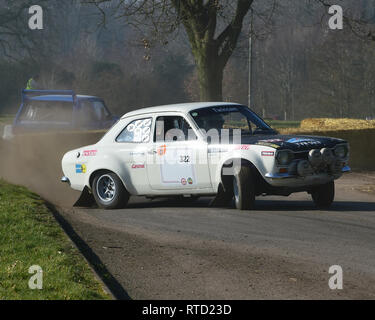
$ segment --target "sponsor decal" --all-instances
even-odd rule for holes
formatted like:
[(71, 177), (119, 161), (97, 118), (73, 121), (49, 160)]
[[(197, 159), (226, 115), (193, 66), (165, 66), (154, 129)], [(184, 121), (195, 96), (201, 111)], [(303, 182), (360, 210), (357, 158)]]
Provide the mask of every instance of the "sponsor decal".
[(192, 178), (188, 178), (187, 181), (190, 186), (191, 184), (192, 186), (193, 182)]
[(76, 173), (86, 173), (87, 169), (86, 165), (84, 164), (76, 164)]
[(186, 179), (184, 178), (181, 179), (181, 184), (184, 185), (188, 184), (187, 183)]
[(235, 150), (249, 150), (250, 148), (250, 146), (248, 145), (240, 145), (238, 146), (237, 147), (236, 145)]
[(217, 113), (221, 113), (234, 112), (238, 111), (238, 108), (237, 107), (225, 106), (223, 107), (216, 107), (212, 108), (213, 111)]
[(293, 138), (286, 141), (286, 142), (295, 144), (299, 146), (304, 146), (319, 145), (322, 143), (318, 141), (310, 138)]
[(132, 169), (144, 169), (145, 167), (145, 165), (143, 164), (133, 164), (132, 167)]
[(263, 156), (274, 156), (275, 152), (273, 151), (262, 151), (261, 154)]
[(264, 143), (262, 142), (271, 143), (283, 142), (283, 140), (281, 139), (267, 139), (266, 140), (262, 140), (258, 141)]
[(97, 150), (93, 149), (95, 150), (84, 150), (83, 152), (83, 156), (85, 157), (89, 157), (94, 156), (92, 157), (96, 156), (97, 152)]
[(308, 143), (313, 142), (317, 142), (316, 140), (309, 138), (293, 138), (286, 141), (286, 142), (291, 143), (295, 143), (310, 142)]
[(158, 146), (157, 153), (160, 157), (161, 156), (162, 156), (166, 154), (166, 145), (163, 145), (159, 147)]
[(281, 147), (278, 145), (273, 143), (258, 141), (256, 144), (258, 145), (270, 147), (275, 149), (279, 149)]

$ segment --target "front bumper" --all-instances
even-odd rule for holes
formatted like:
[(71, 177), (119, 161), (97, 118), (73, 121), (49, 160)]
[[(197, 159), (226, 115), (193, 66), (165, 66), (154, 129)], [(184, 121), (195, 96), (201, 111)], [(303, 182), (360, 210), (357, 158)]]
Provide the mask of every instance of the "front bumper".
[(65, 183), (69, 183), (67, 184), (71, 185), (70, 182), (69, 178), (68, 178), (65, 176), (64, 175), (61, 179), (61, 182)]
[(345, 166), (340, 170), (342, 171), (334, 174), (330, 174), (324, 173), (302, 176), (292, 175), (288, 173), (269, 173), (265, 174), (266, 181), (271, 185), (276, 186), (300, 186), (317, 185), (326, 183), (335, 179), (339, 178), (342, 174), (351, 172), (351, 168), (349, 166)]
[[(295, 175), (291, 175), (288, 173), (269, 173), (265, 174), (265, 177), (269, 179), (292, 179), (301, 178), (305, 178), (307, 177), (302, 177)], [(349, 173), (351, 172), (351, 168), (348, 166), (346, 166), (342, 168), (341, 173)]]

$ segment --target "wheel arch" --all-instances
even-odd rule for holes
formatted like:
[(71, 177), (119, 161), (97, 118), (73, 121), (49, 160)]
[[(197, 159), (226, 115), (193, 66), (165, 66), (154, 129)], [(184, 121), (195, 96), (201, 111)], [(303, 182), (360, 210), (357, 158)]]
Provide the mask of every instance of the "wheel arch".
[[(262, 190), (264, 180), (262, 177), (260, 172), (253, 162), (245, 158), (230, 158), (223, 163), (220, 168), (220, 178), (218, 188), (223, 188), (224, 191), (230, 191), (232, 187), (232, 178), (235, 174), (236, 168), (237, 167), (232, 165), (235, 163), (241, 166), (250, 167), (254, 175), (255, 180), (254, 182), (256, 185), (256, 190)], [(224, 169), (227, 168), (233, 171), (231, 174), (224, 174)]]
[(90, 174), (88, 178), (86, 186), (91, 190), (92, 190), (92, 184), (95, 178), (95, 176), (99, 174), (100, 173), (112, 173), (116, 175), (119, 178), (123, 185), (125, 189), (129, 192), (129, 190), (122, 176), (115, 171), (110, 169), (104, 168), (99, 168), (94, 170), (90, 173)]

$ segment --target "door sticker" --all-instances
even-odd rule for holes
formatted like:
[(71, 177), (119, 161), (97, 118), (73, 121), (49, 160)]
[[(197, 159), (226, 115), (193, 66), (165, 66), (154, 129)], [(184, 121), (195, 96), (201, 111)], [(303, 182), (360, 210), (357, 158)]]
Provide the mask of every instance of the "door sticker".
[(163, 145), (159, 147), (158, 146), (157, 153), (159, 156), (164, 156), (166, 153), (166, 145)]
[[(158, 158), (160, 167), (161, 181), (162, 185), (169, 185), (174, 184), (177, 186), (190, 186), (195, 184), (195, 171), (193, 163), (194, 155), (192, 149), (179, 147), (179, 148), (168, 147), (164, 145), (164, 146), (158, 148)], [(168, 149), (168, 152), (165, 151)]]

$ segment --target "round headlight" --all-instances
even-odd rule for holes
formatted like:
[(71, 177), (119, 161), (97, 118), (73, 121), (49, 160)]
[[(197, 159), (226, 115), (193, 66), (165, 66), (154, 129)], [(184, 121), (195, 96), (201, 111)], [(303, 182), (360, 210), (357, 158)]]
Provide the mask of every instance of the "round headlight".
[(335, 156), (337, 156), (337, 157), (342, 159), (346, 157), (348, 152), (348, 150), (346, 146), (344, 145), (341, 145), (337, 146), (334, 150)]
[(293, 153), (290, 151), (286, 150), (284, 151), (279, 151), (276, 158), (278, 163), (278, 164), (283, 165), (289, 165), (293, 159), (294, 157)]

